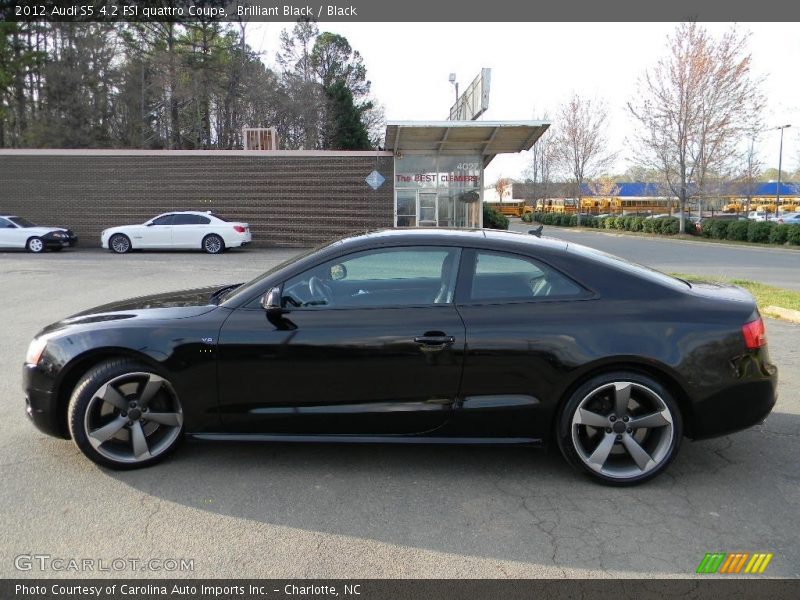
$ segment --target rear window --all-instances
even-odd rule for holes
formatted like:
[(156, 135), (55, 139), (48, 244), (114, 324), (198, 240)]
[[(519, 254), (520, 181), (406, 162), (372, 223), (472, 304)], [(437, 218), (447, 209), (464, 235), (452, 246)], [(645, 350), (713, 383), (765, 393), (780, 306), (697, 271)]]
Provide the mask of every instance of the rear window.
[(649, 267), (623, 259), (614, 255), (610, 254), (578, 244), (569, 243), (568, 248), (569, 252), (592, 259), (612, 267), (626, 272), (632, 275), (640, 277), (661, 285), (684, 291), (691, 286), (688, 282), (672, 277)]

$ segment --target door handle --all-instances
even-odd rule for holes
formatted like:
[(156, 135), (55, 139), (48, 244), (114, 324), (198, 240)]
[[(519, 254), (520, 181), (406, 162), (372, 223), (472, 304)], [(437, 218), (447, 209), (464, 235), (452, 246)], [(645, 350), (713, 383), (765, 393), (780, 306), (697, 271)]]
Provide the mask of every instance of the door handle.
[(452, 344), (456, 341), (453, 336), (443, 335), (424, 335), (420, 336), (414, 337), (414, 342), (420, 345), (423, 351), (439, 351)]

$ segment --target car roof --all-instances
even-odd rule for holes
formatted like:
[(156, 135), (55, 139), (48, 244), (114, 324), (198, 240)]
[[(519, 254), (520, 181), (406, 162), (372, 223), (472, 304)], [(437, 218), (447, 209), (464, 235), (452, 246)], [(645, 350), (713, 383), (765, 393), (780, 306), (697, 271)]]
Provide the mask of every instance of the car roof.
[(541, 238), (527, 233), (512, 231), (485, 229), (428, 228), (399, 228), (378, 230), (342, 239), (340, 242), (348, 244), (368, 244), (375, 241), (389, 243), (400, 242), (405, 243), (468, 244), (484, 245), (485, 241), (517, 245), (531, 246), (561, 250), (566, 250), (568, 243), (562, 240), (545, 236)]
[(167, 211), (156, 216), (183, 214), (188, 214), (206, 216), (217, 216), (211, 211)]

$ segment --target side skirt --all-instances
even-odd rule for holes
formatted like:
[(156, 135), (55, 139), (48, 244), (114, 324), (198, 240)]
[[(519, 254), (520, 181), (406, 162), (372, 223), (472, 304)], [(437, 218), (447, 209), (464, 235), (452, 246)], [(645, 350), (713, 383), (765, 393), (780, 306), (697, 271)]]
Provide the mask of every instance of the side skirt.
[(191, 434), (186, 437), (202, 440), (224, 441), (271, 442), (336, 443), (374, 443), (397, 444), (432, 444), (455, 445), (542, 445), (542, 440), (537, 438), (513, 437), (455, 437), (397, 436), (329, 435), (258, 434), (199, 433)]

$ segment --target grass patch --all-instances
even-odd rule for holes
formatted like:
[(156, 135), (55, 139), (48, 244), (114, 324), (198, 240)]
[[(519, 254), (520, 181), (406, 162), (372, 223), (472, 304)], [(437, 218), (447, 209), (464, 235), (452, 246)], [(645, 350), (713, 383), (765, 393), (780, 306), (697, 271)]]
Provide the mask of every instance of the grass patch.
[(690, 282), (709, 282), (735, 285), (746, 289), (753, 295), (760, 309), (770, 306), (775, 306), (795, 310), (800, 310), (800, 292), (777, 287), (750, 280), (725, 278), (716, 276), (708, 276), (680, 273), (670, 273), (674, 276)]

